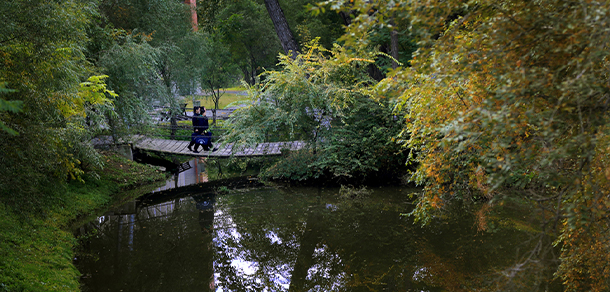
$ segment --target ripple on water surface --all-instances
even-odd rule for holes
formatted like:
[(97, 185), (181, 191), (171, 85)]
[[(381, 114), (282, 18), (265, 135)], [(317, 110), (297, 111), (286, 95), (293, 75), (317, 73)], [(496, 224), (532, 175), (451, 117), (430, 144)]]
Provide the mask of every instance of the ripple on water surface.
[[(203, 192), (148, 205), (140, 204), (101, 217), (85, 226), (90, 232), (87, 240), (83, 240), (76, 264), (82, 274), (83, 291), (464, 291), (506, 284), (501, 275), (519, 260), (522, 252), (531, 248), (533, 234), (518, 230), (509, 224), (492, 232), (478, 232), (472, 216), (463, 215), (435, 221), (425, 228), (413, 223), (410, 217), (401, 216), (412, 208), (408, 194), (414, 190), (386, 187), (372, 190), (367, 196), (340, 198), (338, 189), (300, 188), (260, 188), (220, 195)], [(536, 285), (537, 274), (531, 272), (528, 277), (518, 279), (515, 285)]]

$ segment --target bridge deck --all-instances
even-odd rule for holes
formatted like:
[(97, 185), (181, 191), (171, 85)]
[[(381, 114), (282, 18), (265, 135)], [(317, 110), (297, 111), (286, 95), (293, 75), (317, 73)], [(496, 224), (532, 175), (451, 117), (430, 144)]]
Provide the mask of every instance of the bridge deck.
[(141, 136), (133, 138), (133, 147), (144, 150), (167, 153), (193, 156), (220, 157), (229, 157), (233, 156), (238, 157), (266, 156), (279, 155), (281, 154), (281, 149), (297, 150), (303, 148), (304, 144), (302, 141), (283, 142), (263, 143), (259, 144), (255, 147), (251, 148), (237, 149), (233, 150), (233, 144), (222, 145), (216, 152), (204, 151), (199, 147), (199, 153), (195, 153), (187, 149), (189, 141), (170, 140), (149, 138)]

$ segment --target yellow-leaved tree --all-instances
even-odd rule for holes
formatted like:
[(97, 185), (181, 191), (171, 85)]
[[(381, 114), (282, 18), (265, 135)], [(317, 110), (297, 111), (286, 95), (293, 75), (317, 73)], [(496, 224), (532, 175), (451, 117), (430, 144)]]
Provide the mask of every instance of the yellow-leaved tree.
[[(417, 207), (412, 214), (424, 223), (440, 213), (452, 202), (479, 202), (471, 205), (480, 209), (482, 215), (493, 205), (511, 199), (524, 200), (540, 208), (541, 234), (558, 235), (555, 245), (561, 249), (560, 265), (555, 274), (569, 291), (607, 291), (610, 287), (610, 182), (610, 147), (608, 109), (610, 98), (609, 61), (610, 3), (606, 1), (568, 1), (550, 0), (528, 1), (477, 1), (432, 0), (428, 1), (352, 1), (344, 7), (358, 12), (345, 37), (347, 43), (355, 46), (366, 43), (367, 33), (375, 26), (391, 26), (391, 20), (410, 21), (413, 32), (418, 36), (419, 48), (410, 66), (392, 71), (382, 83), (401, 88), (402, 107), (407, 113), (403, 136), (406, 145), (412, 152), (411, 161), (418, 164), (410, 179), (425, 187), (417, 199)], [(528, 273), (552, 247), (541, 244), (517, 265), (516, 273), (502, 273), (511, 278), (520, 273)], [(339, 1), (328, 1), (320, 4), (339, 7)]]

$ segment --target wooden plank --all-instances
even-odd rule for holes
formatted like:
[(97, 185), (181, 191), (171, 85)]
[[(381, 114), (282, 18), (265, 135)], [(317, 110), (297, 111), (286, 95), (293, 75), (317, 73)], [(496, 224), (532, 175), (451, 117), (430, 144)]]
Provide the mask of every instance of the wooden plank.
[(169, 153), (193, 156), (226, 157), (236, 156), (240, 157), (281, 155), (281, 149), (286, 148), (292, 150), (297, 150), (302, 148), (305, 144), (301, 141), (283, 142), (261, 143), (253, 147), (248, 147), (241, 149), (233, 149), (234, 145), (232, 144), (228, 144), (214, 152), (208, 151), (200, 151), (200, 153), (196, 153), (192, 152), (187, 149), (188, 141), (159, 139), (153, 139), (142, 136), (134, 136), (131, 140), (135, 148), (158, 152)]

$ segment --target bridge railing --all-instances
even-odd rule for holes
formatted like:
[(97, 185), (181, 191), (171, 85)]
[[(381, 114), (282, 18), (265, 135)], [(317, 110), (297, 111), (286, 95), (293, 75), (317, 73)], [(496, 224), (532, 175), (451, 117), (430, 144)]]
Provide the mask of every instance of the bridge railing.
[[(190, 122), (193, 116), (192, 107), (190, 110), (186, 108), (186, 104), (182, 104), (180, 108), (163, 106), (158, 106), (153, 108), (152, 119), (156, 120), (157, 128), (161, 130), (155, 135), (162, 138), (168, 138), (174, 140), (190, 140), (193, 128)], [(210, 130), (213, 134), (212, 139), (218, 139), (227, 129), (218, 124), (227, 119), (233, 111), (233, 109), (220, 109), (216, 110), (210, 109), (206, 111), (206, 115), (210, 121)], [(214, 110), (216, 113), (216, 118), (214, 121)]]
[[(193, 127), (190, 125), (187, 126), (178, 124), (176, 125), (157, 125), (155, 128), (159, 130), (153, 135), (161, 138), (168, 138), (174, 140), (190, 140), (193, 132)], [(222, 136), (228, 129), (223, 127), (211, 126), (208, 130), (212, 132), (212, 138), (217, 139)]]
[[(154, 106), (151, 116), (159, 121), (170, 121), (171, 119), (175, 119), (179, 121), (184, 120), (190, 120), (193, 115), (193, 108), (186, 108), (186, 106), (175, 107), (161, 106)], [(235, 109), (206, 109), (206, 116), (211, 120), (214, 116), (214, 110), (216, 113), (216, 120), (226, 120)]]

